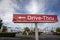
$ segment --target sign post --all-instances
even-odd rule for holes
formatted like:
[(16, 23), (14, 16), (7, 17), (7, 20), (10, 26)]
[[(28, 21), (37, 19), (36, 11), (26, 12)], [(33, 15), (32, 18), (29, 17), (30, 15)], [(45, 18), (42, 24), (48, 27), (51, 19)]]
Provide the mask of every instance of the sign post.
[(37, 23), (35, 23), (35, 40), (36, 40), (40, 39), (38, 37), (38, 30)]
[(38, 35), (38, 30), (37, 23), (54, 23), (58, 21), (57, 16), (58, 15), (48, 15), (42, 14), (44, 15), (38, 14), (14, 14), (13, 17), (13, 22), (16, 23), (35, 23), (35, 37), (36, 39), (34, 40), (39, 40)]

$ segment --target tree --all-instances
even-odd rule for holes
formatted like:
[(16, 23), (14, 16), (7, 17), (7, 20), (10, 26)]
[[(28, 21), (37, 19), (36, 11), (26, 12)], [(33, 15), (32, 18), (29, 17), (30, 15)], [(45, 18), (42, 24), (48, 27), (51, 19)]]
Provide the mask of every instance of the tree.
[(1, 18), (0, 20), (0, 30), (2, 26), (2, 23), (3, 25)]
[(60, 32), (60, 29), (59, 26), (56, 30), (56, 32)]
[(7, 32), (7, 26), (3, 26), (2, 32)]
[(27, 35), (29, 35), (30, 29), (27, 27), (26, 28), (25, 26), (24, 31)]

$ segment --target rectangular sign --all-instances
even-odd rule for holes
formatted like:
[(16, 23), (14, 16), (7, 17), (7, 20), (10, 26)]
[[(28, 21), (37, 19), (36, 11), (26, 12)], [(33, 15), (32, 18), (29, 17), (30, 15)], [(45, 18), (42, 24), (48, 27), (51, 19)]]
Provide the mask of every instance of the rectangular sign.
[(51, 15), (39, 14), (13, 14), (13, 22), (57, 22), (58, 21), (57, 16), (58, 15)]

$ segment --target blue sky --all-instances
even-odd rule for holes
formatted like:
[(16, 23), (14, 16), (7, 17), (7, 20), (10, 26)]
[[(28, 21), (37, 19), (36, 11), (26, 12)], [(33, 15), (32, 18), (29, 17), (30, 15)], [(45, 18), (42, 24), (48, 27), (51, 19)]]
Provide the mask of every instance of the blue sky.
[[(25, 13), (30, 14), (56, 14), (58, 17), (58, 22), (54, 23), (38, 23), (38, 28), (42, 29), (46, 27), (50, 27), (48, 28), (53, 27), (60, 27), (60, 0), (0, 0), (0, 16), (3, 21), (4, 25), (8, 26), (9, 27), (15, 27), (13, 28), (17, 27), (21, 27), (19, 28), (22, 29), (27, 26), (28, 27), (31, 28), (35, 27), (34, 26), (34, 23), (13, 23), (12, 19), (13, 21), (13, 14), (16, 13), (27, 14)], [(27, 25), (27, 24), (28, 24), (29, 25)]]

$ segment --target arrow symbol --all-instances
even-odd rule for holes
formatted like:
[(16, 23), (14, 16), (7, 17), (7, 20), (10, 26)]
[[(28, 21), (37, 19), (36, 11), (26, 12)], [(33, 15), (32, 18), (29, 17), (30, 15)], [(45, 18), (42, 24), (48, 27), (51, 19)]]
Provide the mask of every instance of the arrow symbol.
[(25, 19), (26, 17), (19, 16), (18, 18), (21, 19)]

